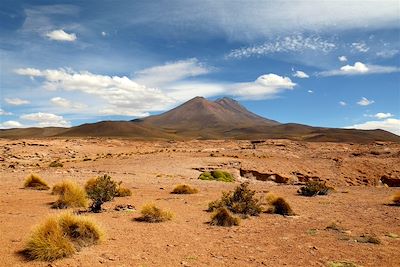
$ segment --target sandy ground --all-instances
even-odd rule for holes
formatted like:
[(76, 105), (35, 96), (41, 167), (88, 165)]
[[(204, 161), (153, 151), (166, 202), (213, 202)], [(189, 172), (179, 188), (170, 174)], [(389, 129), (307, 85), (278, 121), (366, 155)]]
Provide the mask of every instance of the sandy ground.
[[(326, 266), (329, 261), (350, 261), (361, 266), (400, 266), (400, 228), (400, 208), (388, 205), (390, 198), (400, 188), (390, 188), (380, 185), (379, 179), (384, 175), (400, 179), (400, 144), (378, 143), (367, 145), (320, 143), (303, 143), (284, 140), (267, 141), (253, 149), (249, 141), (220, 141), (146, 142), (118, 139), (92, 139), (4, 140), (0, 141), (1, 158), (0, 217), (0, 266)], [(101, 244), (84, 249), (72, 257), (49, 263), (45, 262), (26, 261), (16, 253), (22, 250), (32, 228), (48, 215), (63, 212), (49, 208), (49, 204), (57, 198), (48, 191), (38, 191), (22, 189), (23, 180), (31, 172), (38, 173), (52, 185), (63, 179), (73, 179), (82, 184), (91, 177), (106, 173), (123, 182), (133, 193), (132, 197), (118, 198), (104, 205), (107, 211), (99, 214), (89, 214), (106, 230), (106, 240)], [(288, 217), (266, 214), (242, 220), (240, 226), (228, 228), (207, 225), (211, 215), (205, 211), (209, 202), (220, 197), (221, 192), (233, 189), (241, 182), (229, 183), (202, 181), (197, 179), (201, 169), (223, 168), (232, 171), (240, 181), (239, 168), (288, 177), (290, 184), (250, 180), (252, 188), (261, 196), (270, 191), (284, 197), (299, 216)], [(140, 212), (113, 211), (116, 204), (133, 204), (139, 211), (142, 205), (149, 202), (173, 212), (175, 217), (169, 222), (153, 224), (134, 221)], [(336, 192), (329, 195), (310, 198), (297, 195), (296, 173), (324, 180), (336, 188)], [(173, 195), (169, 193), (175, 185), (182, 183), (190, 184), (199, 189), (200, 193), (192, 195)], [(372, 235), (380, 239), (381, 244), (354, 242), (355, 238), (363, 234)], [(346, 234), (324, 228), (333, 223), (340, 225), (346, 229)], [(48, 163), (57, 159), (65, 165), (60, 168), (50, 168)]]

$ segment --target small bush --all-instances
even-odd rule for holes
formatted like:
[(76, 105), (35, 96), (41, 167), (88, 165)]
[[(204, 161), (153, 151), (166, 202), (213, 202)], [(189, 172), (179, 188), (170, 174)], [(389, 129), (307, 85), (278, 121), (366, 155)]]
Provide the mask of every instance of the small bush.
[(400, 206), (400, 192), (395, 193), (392, 197), (392, 201), (394, 205), (399, 206)]
[(50, 189), (46, 181), (43, 180), (39, 175), (35, 174), (30, 174), (25, 178), (24, 187), (24, 188), (28, 188), (38, 190), (46, 190)]
[(61, 162), (57, 161), (54, 161), (50, 163), (49, 166), (50, 167), (63, 167), (63, 164)]
[(132, 194), (131, 190), (130, 189), (123, 186), (122, 187), (122, 182), (119, 182), (118, 184), (117, 191), (115, 197), (122, 197), (131, 196)]
[(286, 201), (284, 198), (276, 196), (277, 195), (272, 194), (268, 194), (267, 197), (267, 201), (270, 206), (271, 207), (265, 211), (268, 213), (278, 214), (286, 216), (291, 216), (295, 215), (295, 214), (290, 206)]
[(222, 207), (225, 207), (232, 212), (239, 214), (255, 216), (262, 212), (262, 205), (260, 199), (255, 197), (255, 191), (248, 189), (249, 183), (245, 182), (236, 187), (234, 191), (228, 192), (223, 192), (222, 199), (215, 201), (209, 203), (208, 211), (213, 211)]
[(366, 243), (377, 244), (381, 244), (381, 242), (376, 236), (363, 234), (363, 235), (360, 236), (355, 238), (356, 241), (360, 243)]
[(101, 212), (101, 205), (106, 202), (112, 200), (117, 194), (117, 188), (118, 186), (116, 182), (112, 180), (112, 178), (106, 174), (96, 178), (92, 178), (88, 180), (85, 187), (87, 194), (92, 201), (90, 208), (91, 212)]
[(152, 204), (148, 204), (144, 206), (143, 205), (141, 212), (142, 216), (136, 219), (136, 220), (146, 222), (153, 223), (157, 223), (167, 221), (172, 219), (173, 214), (167, 211), (164, 211)]
[(357, 267), (359, 266), (351, 262), (345, 261), (334, 261), (332, 262), (328, 262), (327, 266), (330, 267)]
[(235, 180), (233, 176), (228, 172), (220, 170), (214, 170), (210, 172), (204, 172), (200, 175), (198, 179), (205, 180), (213, 180), (225, 182), (232, 182)]
[(31, 235), (23, 252), (29, 259), (33, 260), (52, 261), (61, 258), (70, 256), (83, 247), (95, 244), (101, 241), (103, 237), (103, 232), (94, 222), (87, 218), (67, 213), (65, 213), (59, 216), (54, 216), (50, 217), (36, 228)]
[(228, 227), (232, 226), (239, 225), (239, 218), (233, 216), (229, 210), (224, 207), (222, 207), (216, 210), (216, 211), (211, 217), (210, 225), (214, 225)]
[(308, 196), (310, 197), (318, 195), (328, 195), (332, 190), (332, 188), (327, 186), (325, 182), (315, 181), (309, 181), (307, 182), (306, 182), (305, 186), (300, 187), (300, 188), (298, 191), (299, 194), (304, 196)]
[(171, 193), (174, 194), (194, 194), (198, 192), (198, 190), (197, 189), (192, 187), (188, 185), (183, 184), (181, 185), (177, 185), (173, 190)]
[(69, 180), (65, 180), (60, 183), (55, 185), (52, 190), (52, 193), (59, 195), (59, 199), (51, 205), (53, 208), (57, 208), (62, 209), (67, 208), (88, 207), (88, 202), (87, 195), (84, 189), (80, 185), (73, 181)]

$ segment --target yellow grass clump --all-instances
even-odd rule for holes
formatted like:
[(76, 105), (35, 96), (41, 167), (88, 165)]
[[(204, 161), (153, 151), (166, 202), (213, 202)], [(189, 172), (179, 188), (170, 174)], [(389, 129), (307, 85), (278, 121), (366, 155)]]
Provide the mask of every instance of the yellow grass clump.
[(88, 200), (87, 195), (84, 189), (77, 183), (73, 181), (69, 180), (65, 180), (60, 183), (55, 185), (52, 190), (52, 193), (59, 195), (59, 199), (53, 203), (52, 207), (61, 209), (66, 208), (88, 207)]
[(270, 206), (266, 211), (267, 213), (271, 213), (278, 214), (286, 216), (291, 216), (295, 215), (294, 211), (292, 209), (285, 199), (281, 197), (279, 197), (272, 193), (268, 193), (266, 197), (267, 202)]
[(168, 211), (164, 211), (157, 207), (153, 204), (147, 204), (142, 207), (141, 214), (143, 215), (135, 220), (140, 221), (152, 223), (157, 223), (167, 221), (172, 219), (173, 215), (172, 213)]
[(132, 194), (131, 190), (128, 188), (122, 185), (121, 186), (122, 182), (119, 182), (119, 184), (117, 188), (116, 195), (116, 197), (122, 197), (131, 196)]
[(34, 229), (28, 240), (26, 247), (23, 252), (27, 258), (33, 260), (52, 261), (61, 258), (70, 256), (84, 247), (99, 243), (103, 238), (104, 234), (100, 227), (93, 221), (86, 217), (70, 214), (72, 213), (64, 213), (58, 216), (53, 216), (48, 218), (41, 224)]
[(239, 225), (239, 218), (236, 217), (232, 215), (230, 211), (226, 208), (224, 207), (218, 208), (215, 212), (211, 217), (210, 225), (214, 225), (227, 227)]
[(397, 192), (392, 196), (392, 200), (394, 204), (394, 205), (399, 206), (400, 206), (400, 191), (398, 192)]
[(35, 174), (32, 173), (25, 178), (24, 184), (24, 188), (26, 188), (38, 190), (46, 190), (50, 189), (50, 188), (45, 180), (42, 179), (39, 175)]
[(190, 186), (189, 185), (181, 184), (176, 186), (171, 193), (174, 194), (194, 194), (198, 192), (198, 190), (197, 189)]

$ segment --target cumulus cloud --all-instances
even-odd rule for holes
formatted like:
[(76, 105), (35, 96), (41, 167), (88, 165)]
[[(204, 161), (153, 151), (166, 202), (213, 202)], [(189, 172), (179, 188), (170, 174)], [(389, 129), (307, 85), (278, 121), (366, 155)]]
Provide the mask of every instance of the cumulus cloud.
[(68, 127), (70, 126), (70, 122), (66, 120), (61, 116), (50, 113), (46, 113), (38, 112), (39, 113), (34, 113), (26, 114), (19, 117), (24, 120), (33, 121), (35, 124), (35, 126), (44, 127), (51, 127), (49, 126), (58, 127)]
[(269, 54), (278, 53), (296, 52), (313, 51), (317, 51), (327, 53), (331, 51), (336, 48), (335, 44), (326, 40), (325, 40), (318, 36), (304, 36), (300, 34), (299, 35), (289, 36), (283, 38), (279, 38), (275, 41), (271, 42), (266, 42), (262, 45), (246, 47), (241, 48), (232, 50), (226, 57), (236, 59), (246, 58), (254, 56), (261, 56)]
[(371, 65), (365, 64), (361, 62), (357, 62), (353, 65), (347, 65), (343, 66), (338, 70), (332, 70), (320, 72), (319, 75), (324, 76), (329, 76), (350, 75), (356, 75), (375, 74), (390, 73), (399, 72), (400, 68), (392, 66), (387, 66)]
[(358, 124), (353, 125), (345, 127), (346, 128), (362, 129), (365, 130), (380, 129), (388, 131), (393, 133), (397, 135), (400, 135), (400, 121), (399, 119), (391, 118), (386, 118), (388, 119), (377, 121), (368, 121), (364, 123)]
[(369, 117), (373, 117), (379, 119), (386, 119), (394, 116), (393, 114), (389, 113), (384, 113), (381, 112), (377, 113), (373, 115), (366, 115)]
[(345, 56), (339, 56), (338, 58), (340, 62), (347, 62), (347, 57)]
[(5, 98), (5, 100), (8, 104), (17, 106), (20, 105), (29, 104), (30, 102), (30, 101), (19, 98)]
[(60, 29), (61, 30), (56, 30), (46, 33), (46, 35), (50, 40), (61, 41), (72, 42), (76, 40), (77, 38), (75, 33), (66, 33), (64, 30)]
[(20, 123), (20, 122), (12, 120), (8, 120), (10, 121), (7, 121), (0, 123), (0, 128), (4, 129), (15, 128), (20, 128), (24, 126)]
[(0, 116), (12, 115), (12, 113), (11, 112), (7, 112), (1, 108), (0, 109)]
[(356, 103), (359, 105), (363, 106), (367, 106), (372, 104), (376, 102), (373, 100), (369, 100), (365, 97), (363, 97)]
[(74, 103), (64, 98), (60, 97), (55, 97), (50, 100), (51, 102), (52, 103), (57, 106), (66, 108), (81, 109), (86, 107), (86, 105), (81, 103)]
[(339, 103), (341, 106), (345, 106), (348, 104), (344, 101), (339, 101)]
[(167, 84), (173, 82), (182, 80), (186, 78), (193, 77), (209, 73), (214, 68), (207, 67), (203, 64), (199, 62), (195, 57), (190, 59), (177, 61), (175, 62), (170, 62), (163, 65), (144, 69), (135, 73), (134, 79), (137, 83), (145, 85), (151, 87), (159, 87)]
[(309, 75), (302, 71), (297, 71), (293, 74), (293, 78), (294, 77), (305, 79), (303, 78), (309, 78)]

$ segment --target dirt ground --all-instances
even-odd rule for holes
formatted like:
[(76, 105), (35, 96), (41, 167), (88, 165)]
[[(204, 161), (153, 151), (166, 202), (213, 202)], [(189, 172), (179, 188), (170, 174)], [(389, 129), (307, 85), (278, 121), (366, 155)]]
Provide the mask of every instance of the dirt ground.
[[(383, 176), (400, 179), (400, 144), (376, 142), (371, 145), (297, 142), (285, 140), (269, 140), (254, 146), (248, 141), (221, 141), (149, 142), (120, 139), (89, 139), (76, 139), (0, 140), (0, 159), (1, 177), (0, 198), (0, 266), (324, 266), (333, 261), (347, 261), (362, 266), (400, 266), (400, 207), (388, 205), (390, 198), (399, 188), (383, 186), (380, 180)], [(116, 199), (105, 204), (106, 211), (98, 214), (88, 214), (106, 230), (106, 240), (101, 244), (86, 248), (71, 257), (51, 262), (27, 261), (17, 253), (23, 249), (32, 228), (49, 215), (64, 211), (51, 209), (49, 204), (57, 198), (49, 192), (22, 189), (24, 178), (32, 172), (38, 174), (52, 185), (64, 179), (76, 180), (83, 185), (88, 178), (106, 173), (132, 190), (132, 196)], [(209, 202), (218, 199), (223, 191), (232, 190), (244, 180), (250, 181), (250, 186), (260, 196), (273, 192), (285, 198), (298, 215), (288, 217), (266, 214), (241, 220), (241, 225), (234, 227), (221, 227), (207, 225), (211, 214), (205, 211)], [(152, 203), (175, 214), (171, 221), (153, 224), (135, 221), (143, 204)], [(322, 180), (335, 187), (336, 191), (328, 196), (307, 197), (299, 196), (296, 192), (304, 178)], [(198, 180), (200, 170), (225, 169), (234, 174), (238, 180), (234, 183), (228, 183)], [(265, 174), (269, 177), (284, 177), (284, 184), (240, 177), (240, 170), (254, 171)], [(174, 195), (170, 193), (174, 186), (182, 183), (189, 184), (199, 189), (199, 193), (191, 195)], [(364, 243), (354, 241), (362, 235), (376, 236), (381, 244)], [(116, 204), (133, 204), (137, 211), (113, 211)], [(325, 229), (333, 223), (344, 227), (344, 232)], [(64, 166), (56, 168), (48, 166), (54, 159), (62, 162)]]

